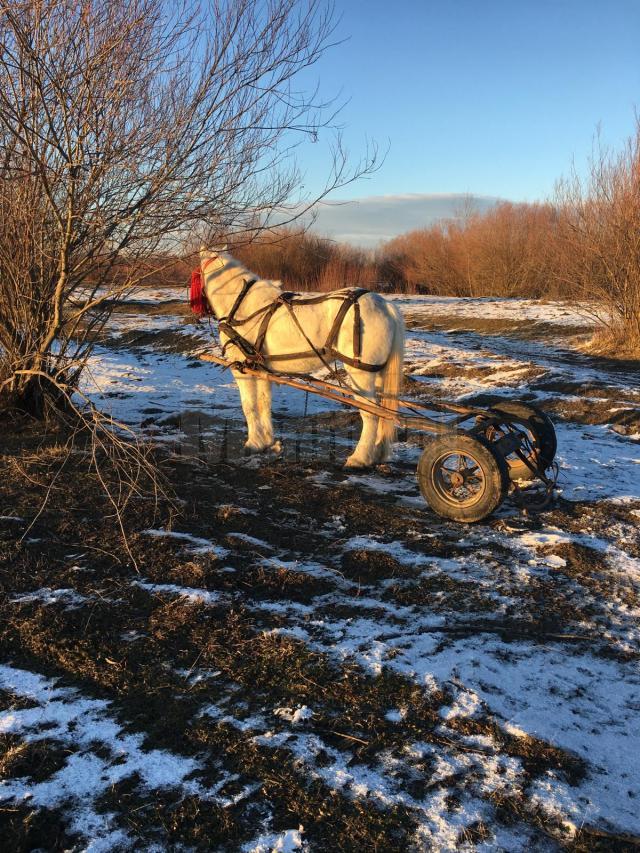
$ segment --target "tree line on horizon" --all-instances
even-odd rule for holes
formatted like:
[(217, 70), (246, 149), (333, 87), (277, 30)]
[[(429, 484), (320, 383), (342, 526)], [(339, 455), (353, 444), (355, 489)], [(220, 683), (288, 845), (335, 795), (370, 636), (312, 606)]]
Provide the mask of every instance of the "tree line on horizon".
[(549, 250), (548, 235), (557, 228), (558, 214), (551, 204), (520, 204), (501, 202), (483, 214), (470, 208), (461, 215), (406, 232), (382, 243), (374, 249), (365, 249), (300, 229), (288, 228), (257, 234), (254, 239), (230, 245), (230, 251), (261, 277), (280, 280), (290, 289), (329, 290), (347, 286), (359, 285), (385, 292), (465, 297), (492, 296), (538, 297), (559, 294), (559, 288), (551, 285), (554, 258)]
[(614, 152), (598, 146), (584, 177), (575, 171), (558, 182), (553, 200), (542, 203), (501, 202), (483, 213), (468, 205), (462, 215), (402, 234), (369, 251), (301, 230), (261, 231), (254, 239), (230, 246), (232, 251), (259, 276), (281, 280), (287, 288), (323, 291), (357, 285), (386, 292), (464, 297), (506, 297), (564, 299), (581, 303), (600, 320), (599, 345), (604, 349), (635, 353), (640, 352), (640, 123), (621, 151)]

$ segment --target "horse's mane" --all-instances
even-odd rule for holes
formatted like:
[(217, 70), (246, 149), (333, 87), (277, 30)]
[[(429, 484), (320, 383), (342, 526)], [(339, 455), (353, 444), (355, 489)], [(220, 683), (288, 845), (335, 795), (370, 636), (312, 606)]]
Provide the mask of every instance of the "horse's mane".
[(225, 267), (228, 267), (236, 269), (241, 272), (247, 273), (253, 275), (255, 274), (250, 270), (236, 257), (225, 251), (226, 252), (220, 252), (219, 255), (225, 262)]

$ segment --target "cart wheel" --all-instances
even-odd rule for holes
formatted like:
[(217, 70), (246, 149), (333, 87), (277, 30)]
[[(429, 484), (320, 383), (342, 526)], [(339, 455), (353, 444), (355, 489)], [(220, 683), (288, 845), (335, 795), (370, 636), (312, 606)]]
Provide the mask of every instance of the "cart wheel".
[(417, 471), (418, 482), (422, 495), (434, 511), (442, 517), (464, 522), (477, 522), (489, 516), (500, 504), (507, 494), (509, 483), (508, 469), (505, 461), (492, 449), (488, 440), (461, 432), (443, 436), (432, 441), (427, 445), (420, 458)]
[[(517, 401), (508, 401), (491, 406), (491, 411), (507, 415), (514, 424), (527, 435), (528, 441), (521, 451), (535, 468), (545, 471), (553, 462), (557, 449), (557, 440), (553, 421), (540, 409), (533, 405)], [(535, 475), (527, 465), (513, 452), (506, 457), (510, 480), (532, 480)], [(485, 434), (490, 441), (498, 440), (507, 430), (499, 424), (488, 428)]]

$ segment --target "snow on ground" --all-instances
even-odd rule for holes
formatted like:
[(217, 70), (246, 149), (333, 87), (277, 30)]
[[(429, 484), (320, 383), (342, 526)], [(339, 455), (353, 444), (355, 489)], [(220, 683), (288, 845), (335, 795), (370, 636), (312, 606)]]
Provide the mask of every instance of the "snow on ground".
[(219, 558), (223, 558), (230, 553), (227, 549), (213, 543), (209, 540), (201, 537), (196, 537), (190, 534), (174, 531), (149, 529), (144, 531), (144, 535), (160, 538), (176, 539), (185, 543), (188, 547), (188, 552), (192, 554), (212, 554)]
[(559, 450), (557, 458), (560, 468), (559, 484), (564, 497), (573, 500), (592, 500), (603, 499), (636, 500), (640, 495), (640, 442), (634, 438), (619, 436), (604, 426), (585, 426), (567, 423), (557, 425)]
[[(333, 612), (353, 605), (353, 598), (337, 582), (335, 591), (315, 598), (311, 606), (292, 602), (252, 601), (249, 593), (244, 603), (261, 614), (276, 613), (281, 624), (274, 632), (291, 636), (345, 664), (356, 663), (376, 676), (386, 667), (414, 680), (429, 694), (440, 685), (456, 685), (457, 698), (451, 706), (441, 709), (442, 732), (455, 749), (407, 742), (400, 754), (380, 755), (376, 765), (364, 766), (347, 753), (331, 747), (321, 735), (294, 731), (314, 718), (312, 708), (276, 708), (272, 713), (292, 726), (275, 732), (264, 718), (254, 716), (238, 720), (208, 710), (253, 736), (258, 744), (274, 749), (285, 747), (308, 774), (355, 798), (372, 798), (384, 807), (402, 803), (418, 815), (421, 839), (443, 850), (454, 850), (460, 827), (491, 817), (485, 792), (521, 790), (529, 805), (550, 816), (559, 816), (569, 835), (585, 822), (634, 833), (640, 832), (640, 818), (634, 801), (640, 793), (640, 755), (635, 747), (640, 733), (637, 711), (640, 694), (639, 662), (601, 658), (587, 650), (567, 651), (559, 637), (542, 644), (500, 639), (491, 629), (492, 618), (498, 627), (532, 577), (550, 577), (551, 569), (535, 555), (538, 546), (558, 543), (559, 536), (548, 534), (515, 538), (512, 568), (499, 565), (470, 547), (470, 555), (453, 559), (417, 558), (411, 566), (423, 568), (418, 577), (463, 579), (497, 604), (485, 627), (469, 637), (454, 637), (443, 646), (441, 630), (462, 629), (470, 622), (467, 614), (448, 611), (436, 615), (427, 609), (383, 601), (374, 586), (361, 587), (358, 598), (359, 616), (336, 617)], [(562, 748), (588, 764), (587, 777), (578, 783), (566, 779), (562, 771), (549, 770), (531, 783), (518, 760), (505, 757), (491, 739), (466, 740), (446, 724), (454, 718), (477, 718), (481, 712), (490, 715), (505, 732), (520, 738), (534, 737)], [(442, 778), (454, 777), (466, 793), (464, 808), (452, 823), (440, 791), (422, 801), (408, 795), (397, 773), (404, 765), (406, 774), (415, 753), (430, 756)], [(156, 585), (152, 590), (209, 604), (214, 603), (208, 591)], [(356, 536), (339, 544), (342, 552), (356, 549), (381, 550), (383, 542)], [(387, 542), (385, 552), (408, 563), (406, 546)], [(328, 568), (298, 564), (297, 569), (325, 578), (332, 576)], [(403, 710), (390, 709), (386, 717), (392, 722), (402, 722)], [(615, 630), (616, 608), (603, 612), (610, 628)], [(638, 648), (638, 609), (631, 623), (636, 631), (630, 649)], [(494, 533), (494, 543), (510, 548), (509, 537)], [(466, 751), (456, 756), (456, 743)]]
[[(364, 762), (315, 727), (322, 710), (304, 705), (233, 710), (215, 706), (203, 711), (213, 720), (227, 721), (262, 748), (286, 750), (297, 769), (346, 796), (384, 808), (406, 806), (417, 819), (416, 849), (457, 850), (461, 830), (481, 822), (492, 827), (491, 839), (475, 844), (475, 850), (524, 850), (531, 846), (532, 823), (509, 827), (495, 822), (494, 802), (517, 792), (528, 810), (546, 815), (570, 839), (583, 824), (640, 835), (640, 723), (640, 667), (637, 653), (640, 636), (640, 534), (634, 521), (606, 523), (598, 507), (629, 507), (629, 519), (640, 513), (640, 439), (602, 426), (568, 420), (557, 422), (561, 494), (580, 520), (581, 506), (595, 506), (593, 522), (582, 522), (561, 508), (539, 526), (521, 527), (516, 511), (505, 504), (494, 523), (469, 527), (440, 523), (424, 506), (411, 471), (352, 473), (310, 470), (305, 484), (332, 497), (338, 489), (364, 490), (390, 502), (411, 521), (403, 535), (352, 534), (338, 513), (322, 528), (323, 548), (310, 544), (308, 553), (270, 541), (270, 532), (262, 532), (251, 494), (238, 493), (239, 510), (253, 525), (250, 532), (228, 531), (224, 546), (200, 535), (149, 529), (146, 536), (174, 540), (187, 554), (237, 562), (218, 571), (236, 574), (240, 560), (267, 573), (287, 572), (320, 583), (321, 590), (304, 601), (254, 594), (249, 583), (242, 586), (241, 604), (262, 624), (266, 635), (291, 637), (343, 667), (357, 666), (374, 676), (390, 670), (410, 680), (430, 696), (445, 688), (452, 698), (441, 710), (437, 744), (406, 740)], [(15, 780), (0, 784), (0, 799), (54, 805), (69, 797), (72, 829), (97, 839), (96, 851), (119, 840), (108, 816), (94, 811), (95, 793), (135, 770), (149, 788), (170, 784), (211, 797), (197, 782), (198, 761), (155, 751), (143, 752), (138, 736), (124, 734), (106, 702), (91, 699), (32, 674), (0, 666), (0, 686), (32, 699), (35, 707), (0, 713), (0, 729), (26, 739), (57, 738), (74, 752), (64, 768), (44, 783)], [(180, 330), (190, 342), (184, 352), (165, 352), (149, 343), (124, 349), (104, 343), (94, 354), (86, 388), (117, 417), (178, 443), (190, 427), (199, 436), (215, 433), (217, 419), (242, 424), (237, 393), (228, 373), (193, 358), (206, 344), (208, 327), (191, 328), (173, 315), (114, 314), (113, 340), (134, 329), (157, 332)], [(637, 407), (640, 397), (640, 377), (629, 370), (607, 369), (590, 358), (542, 341), (461, 330), (446, 333), (409, 329), (406, 359), (410, 375), (436, 396), (460, 400), (482, 392), (515, 397), (532, 390), (540, 404), (562, 393), (562, 383), (595, 383)], [(589, 321), (570, 305), (519, 300), (458, 300), (435, 297), (393, 297), (415, 326), (417, 315), (491, 318), (584, 327)], [(510, 737), (521, 744), (536, 739), (557, 748), (586, 770), (574, 778), (560, 766), (532, 772), (523, 759), (503, 748)], [(235, 593), (140, 579), (135, 584), (153, 595), (214, 607), (232, 605)], [(292, 434), (300, 430), (300, 415), (329, 411), (328, 402), (283, 388), (273, 394), (282, 427), (292, 418)], [(303, 827), (274, 832), (267, 824), (242, 849), (254, 852), (307, 849)], [(358, 552), (397, 566), (379, 578), (351, 579), (344, 565)], [(33, 591), (47, 606), (76, 606), (67, 589)], [(581, 548), (594, 565), (584, 577), (570, 572), (571, 548)], [(397, 460), (411, 468), (421, 450), (411, 439), (398, 444)], [(136, 301), (144, 306), (184, 297), (184, 292), (158, 291)], [(391, 705), (384, 716), (389, 726), (403, 726), (408, 709)], [(429, 766), (431, 788), (421, 793), (406, 786)], [(91, 737), (109, 745), (110, 758), (97, 757)], [(465, 734), (460, 722), (477, 725), (489, 721), (483, 733)], [(537, 849), (557, 849), (553, 840), (536, 838)], [(428, 545), (443, 541), (447, 553), (431, 553)], [(450, 791), (456, 791), (458, 807), (451, 809)]]
[[(167, 431), (162, 424), (169, 421), (169, 431), (175, 436), (176, 418), (185, 432), (206, 434), (209, 429), (217, 430), (225, 419), (243, 422), (237, 391), (229, 372), (215, 365), (198, 361), (197, 356), (206, 350), (217, 351), (209, 322), (185, 324), (184, 317), (170, 314), (156, 315), (146, 311), (146, 303), (143, 311), (135, 314), (117, 313), (113, 315), (111, 331), (116, 339), (124, 330), (180, 332), (199, 341), (186, 343), (184, 352), (163, 352), (149, 344), (117, 350), (102, 345), (95, 352), (85, 379), (85, 390), (118, 418), (130, 424), (144, 423), (156, 436)], [(411, 377), (425, 383), (425, 393), (459, 401), (475, 394), (492, 392), (506, 397), (529, 392), (533, 378), (548, 383), (594, 383), (613, 386), (633, 405), (640, 406), (640, 375), (631, 371), (608, 374), (585, 355), (559, 350), (544, 343), (494, 335), (486, 336), (464, 330), (448, 333), (410, 329), (407, 334), (406, 364)], [(583, 314), (561, 303), (539, 303), (528, 300), (457, 300), (447, 297), (396, 297), (403, 311), (421, 310), (428, 317), (443, 311), (472, 316), (529, 319), (561, 323), (569, 316), (571, 325), (576, 325)], [(333, 404), (317, 396), (279, 386), (273, 388), (274, 412), (288, 435), (287, 419), (330, 411)], [(633, 449), (625, 450), (614, 435), (592, 429), (585, 438), (597, 446), (597, 454), (606, 460), (600, 464), (611, 465), (618, 455), (626, 466), (637, 455)], [(574, 430), (565, 435), (569, 452), (563, 463), (568, 473), (574, 460), (583, 457), (582, 442), (585, 437)], [(557, 393), (534, 388), (534, 394), (540, 404)], [(180, 291), (171, 291), (172, 299), (184, 296)], [(153, 304), (153, 297), (146, 293), (144, 301)]]
[(281, 853), (292, 853), (297, 850), (304, 850), (306, 846), (303, 841), (303, 826), (296, 830), (292, 829), (281, 833), (271, 833), (262, 835), (252, 841), (245, 844), (242, 848), (243, 853)]
[[(620, 392), (640, 397), (640, 378), (636, 370), (608, 372), (588, 356), (578, 352), (568, 352), (540, 341), (532, 341), (492, 335), (486, 336), (476, 332), (465, 330), (445, 332), (410, 329), (407, 333), (406, 358), (410, 375), (418, 378), (422, 375), (434, 373), (438, 390), (446, 396), (464, 397), (477, 392), (492, 389), (512, 395), (517, 388), (526, 389), (532, 378), (575, 383), (593, 383), (604, 386), (609, 382)], [(439, 375), (438, 368), (447, 368), (447, 375)]]
[[(440, 316), (477, 317), (513, 320), (527, 320), (561, 325), (580, 326), (594, 324), (593, 314), (594, 306), (576, 304), (571, 302), (530, 300), (518, 298), (498, 297), (474, 298), (390, 294), (385, 297), (397, 303), (403, 311), (428, 310), (430, 314)], [(150, 306), (174, 302), (185, 303), (188, 298), (188, 287), (141, 288), (127, 295), (126, 301)]]
[[(186, 358), (182, 355), (160, 354), (149, 349), (138, 351), (115, 351), (99, 346), (91, 358), (89, 370), (84, 378), (84, 390), (104, 409), (125, 423), (138, 425), (152, 416), (162, 426), (163, 420), (180, 416), (185, 412), (199, 412), (217, 419), (242, 419), (242, 414), (236, 385), (228, 371), (216, 365)], [(305, 412), (310, 415), (331, 410), (331, 404), (319, 397), (280, 387), (273, 390), (274, 410), (285, 417), (302, 416)]]
[(182, 287), (175, 287), (171, 286), (163, 287), (152, 287), (148, 288), (144, 287), (134, 290), (128, 294), (125, 301), (152, 306), (165, 303), (176, 302), (183, 303), (188, 301), (189, 285)]
[[(581, 755), (593, 765), (589, 780), (573, 789), (552, 778), (540, 783), (534, 797), (549, 808), (556, 800), (574, 821), (608, 818), (632, 832), (640, 832), (634, 800), (620, 796), (619, 784), (639, 787), (640, 765), (633, 743), (639, 735), (637, 712), (640, 683), (637, 664), (600, 660), (588, 654), (574, 654), (568, 659), (556, 644), (534, 649), (525, 642), (507, 644), (491, 635), (473, 639), (457, 638), (440, 651), (441, 636), (428, 630), (443, 623), (436, 615), (382, 603), (374, 594), (371, 603), (363, 596), (359, 603), (364, 615), (357, 619), (326, 618), (321, 614), (342, 599), (338, 583), (334, 594), (310, 607), (277, 603), (278, 613), (287, 614), (298, 637), (305, 633), (310, 644), (344, 660), (353, 659), (374, 672), (387, 665), (413, 677), (423, 685), (459, 678), (505, 722)], [(508, 396), (526, 389), (532, 374), (559, 381), (608, 382), (634, 398), (640, 395), (640, 376), (630, 374), (605, 376), (588, 358), (572, 353), (570, 359), (546, 343), (465, 332), (429, 332), (413, 329), (408, 332), (407, 361), (412, 378), (428, 373), (427, 385), (456, 400), (489, 389)], [(181, 356), (166, 357), (147, 351), (141, 354), (96, 354), (94, 370), (107, 385), (125, 395), (112, 404), (131, 421), (154, 405), (175, 412), (192, 405), (238, 412), (237, 393), (227, 374), (211, 365), (196, 370)], [(640, 442), (617, 434), (607, 427), (566, 422), (557, 424), (561, 494), (570, 500), (603, 500), (640, 501)], [(566, 304), (509, 299), (453, 299), (437, 297), (393, 297), (405, 313), (524, 320), (574, 326), (588, 325), (585, 313)], [(496, 618), (508, 607), (509, 591), (497, 593), (502, 584), (482, 560), (429, 560), (399, 542), (381, 542), (361, 537), (343, 543), (343, 549), (379, 549), (428, 573), (473, 577), (482, 591), (497, 598)], [(518, 561), (511, 583), (526, 584), (531, 573), (551, 573), (563, 560), (550, 555), (539, 560), (529, 541), (516, 539), (515, 546), (527, 550), (526, 559)], [(398, 495), (411, 489), (404, 480), (394, 484), (371, 475), (352, 474), (349, 481), (360, 487)], [(274, 408), (289, 415), (301, 413), (303, 394), (277, 388)], [(606, 616), (621, 623), (621, 643), (635, 618), (608, 612)], [(314, 398), (307, 403), (309, 413), (325, 410), (327, 402)], [(514, 543), (508, 536), (493, 538), (512, 551)], [(372, 621), (365, 614), (369, 602), (377, 614)], [(637, 560), (626, 557), (625, 569), (636, 568)], [(321, 566), (314, 570), (324, 577), (332, 570)], [(437, 376), (437, 366), (447, 366), (447, 375)], [(468, 376), (470, 368), (482, 375)], [(261, 602), (259, 610), (273, 605)]]
[(412, 315), (417, 312), (437, 317), (443, 316), (447, 317), (520, 321), (530, 321), (561, 326), (581, 327), (594, 325), (597, 308), (593, 305), (562, 301), (531, 300), (518, 298), (502, 297), (466, 298), (438, 296), (400, 295), (393, 294), (387, 297), (399, 305), (404, 312)]
[(0, 665), (0, 688), (29, 703), (28, 707), (14, 707), (0, 712), (0, 735), (19, 736), (23, 745), (45, 740), (64, 750), (67, 756), (61, 768), (42, 781), (36, 782), (24, 778), (0, 781), (0, 803), (26, 804), (31, 808), (55, 809), (64, 804), (70, 830), (91, 842), (85, 849), (95, 853), (107, 853), (122, 848), (131, 849), (132, 841), (128, 834), (116, 826), (111, 813), (98, 808), (99, 802), (120, 781), (137, 776), (143, 788), (151, 792), (158, 789), (180, 789), (186, 794), (196, 794), (202, 799), (224, 805), (239, 801), (243, 796), (226, 797), (219, 792), (232, 778), (223, 772), (217, 784), (204, 786), (196, 780), (201, 765), (196, 759), (175, 755), (163, 750), (145, 748), (143, 735), (127, 734), (111, 710), (109, 701), (86, 698), (76, 690), (57, 686), (56, 681), (21, 669)]

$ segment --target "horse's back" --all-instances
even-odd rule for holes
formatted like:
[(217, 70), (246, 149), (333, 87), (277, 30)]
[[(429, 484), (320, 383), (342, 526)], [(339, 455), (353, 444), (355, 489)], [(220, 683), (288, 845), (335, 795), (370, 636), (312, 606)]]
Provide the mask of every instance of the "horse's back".
[[(365, 363), (383, 366), (389, 356), (400, 320), (396, 308), (379, 294), (372, 291), (361, 293), (353, 300), (354, 292), (361, 288), (344, 288), (330, 292), (295, 294), (288, 298), (289, 305), (281, 305), (271, 318), (264, 343), (265, 356), (290, 354), (301, 356), (290, 360), (276, 359), (271, 366), (291, 372), (310, 372), (322, 366), (322, 362), (313, 352), (312, 347), (318, 350), (330, 349), (351, 359), (357, 355)], [(325, 358), (332, 361), (340, 356), (328, 351)], [(360, 341), (361, 351), (356, 353), (356, 341)], [(345, 299), (351, 302), (344, 312)], [(336, 318), (340, 327), (335, 329)], [(345, 313), (339, 318), (341, 310)]]

